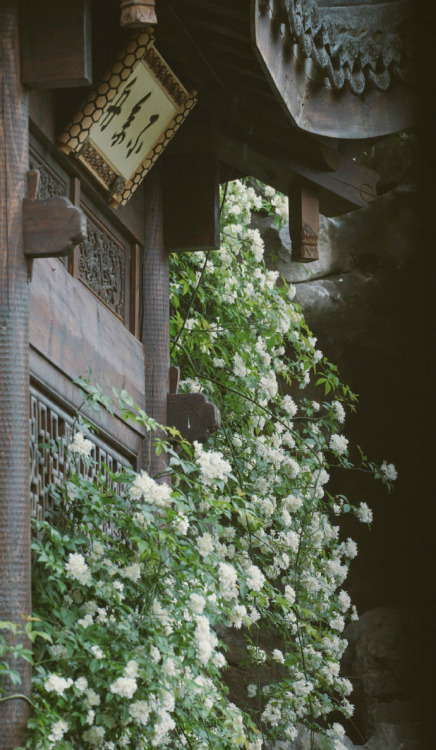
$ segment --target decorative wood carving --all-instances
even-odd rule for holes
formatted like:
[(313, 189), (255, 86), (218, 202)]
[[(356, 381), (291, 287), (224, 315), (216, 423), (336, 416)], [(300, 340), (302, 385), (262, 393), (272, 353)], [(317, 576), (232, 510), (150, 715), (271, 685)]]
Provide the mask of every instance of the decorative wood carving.
[[(73, 417), (31, 386), (30, 399), (30, 494), (32, 516), (44, 521), (49, 504), (49, 486), (62, 483), (70, 469), (67, 447), (73, 438)], [(88, 468), (81, 461), (80, 473), (91, 480), (101, 472), (108, 486), (120, 491), (120, 486), (113, 483), (108, 476), (108, 471), (115, 472), (130, 464), (127, 458), (116, 452), (97, 436), (92, 436), (93, 448), (90, 456), (96, 461), (96, 465)], [(58, 449), (53, 452), (48, 446), (51, 440), (58, 444)]]
[[(278, 98), (293, 123), (303, 130), (324, 136), (352, 139), (375, 137), (399, 131), (411, 126), (415, 119), (414, 94), (410, 82), (410, 62), (408, 51), (411, 46), (399, 33), (400, 26), (412, 28), (413, 24), (407, 23), (407, 14), (413, 4), (400, 0), (382, 4), (374, 3), (347, 3), (345, 7), (332, 8), (330, 3), (324, 9), (314, 0), (252, 0), (252, 37), (258, 59)], [(371, 26), (372, 16), (379, 20), (383, 17), (385, 21)]]
[(56, 0), (45, 0), (41, 2), (27, 0), (23, 5), (22, 19), (21, 70), (21, 79), (28, 87), (45, 89), (83, 86), (92, 84), (91, 31), (90, 0), (70, 0), (63, 2)]
[(164, 228), (165, 246), (168, 251), (175, 252), (215, 249), (220, 248), (219, 195), (219, 167), (217, 158), (214, 153), (169, 154), (165, 159), (164, 204)]
[(305, 186), (297, 186), (290, 190), (288, 199), (289, 205), (289, 229), (292, 245), (292, 260), (297, 262), (306, 263), (315, 261), (319, 259), (318, 250), (319, 218), (319, 201), (317, 192), (310, 188)]
[(157, 21), (155, 9), (155, 4), (154, 0), (121, 0), (121, 15), (120, 22), (122, 27), (136, 28), (151, 25), (155, 25)]
[(78, 278), (86, 286), (111, 310), (122, 320), (125, 320), (126, 255), (126, 248), (107, 230), (88, 214), (88, 228), (87, 237), (80, 244), (78, 250)]
[(49, 165), (32, 150), (30, 150), (29, 157), (29, 164), (30, 170), (37, 170), (39, 173), (39, 187), (35, 198), (44, 199), (55, 197), (67, 196), (67, 185), (66, 180), (62, 179), (56, 172), (49, 167)]

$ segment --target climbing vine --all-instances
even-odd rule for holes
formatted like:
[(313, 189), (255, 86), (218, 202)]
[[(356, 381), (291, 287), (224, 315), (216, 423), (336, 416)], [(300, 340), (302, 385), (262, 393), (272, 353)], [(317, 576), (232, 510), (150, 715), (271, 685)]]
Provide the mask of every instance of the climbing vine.
[[(157, 440), (157, 450), (167, 452), (171, 485), (128, 468), (110, 476), (110, 487), (101, 474), (91, 481), (83, 477), (90, 460), (92, 429), (79, 414), (70, 451), (70, 472), (65, 484), (52, 488), (53, 513), (44, 521), (34, 521), (34, 614), (42, 638), (34, 640), (33, 705), (26, 748), (71, 750), (161, 747), (224, 750), (237, 747), (258, 750), (296, 739), (300, 724), (319, 734), (324, 747), (341, 750), (344, 730), (339, 722), (328, 723), (330, 714), (352, 716), (351, 683), (340, 675), (340, 659), (346, 643), (342, 633), (348, 620), (358, 618), (345, 585), (349, 564), (358, 552), (353, 539), (342, 539), (339, 526), (341, 514), (354, 514), (359, 522), (370, 523), (373, 515), (365, 501), (356, 504), (328, 490), (331, 465), (368, 471), (390, 488), (397, 475), (393, 464), (376, 465), (351, 446), (344, 432), (347, 415), (355, 408), (356, 396), (340, 381), (337, 369), (325, 359), (294, 300), (295, 290), (265, 266), (263, 238), (250, 224), (252, 211), (264, 211), (286, 221), (286, 201), (272, 189), (235, 182), (227, 184), (222, 197), (222, 243), (219, 251), (173, 256), (171, 270), (171, 342), (173, 360), (182, 370), (181, 390), (203, 392), (221, 409), (222, 425), (206, 446), (188, 444), (167, 430), (171, 443)], [(99, 408), (120, 409), (124, 418), (155, 431), (156, 425), (124, 392), (105, 395), (87, 379), (79, 379), (85, 399)], [(237, 634), (241, 679), (247, 695), (235, 705), (227, 687), (229, 637)]]

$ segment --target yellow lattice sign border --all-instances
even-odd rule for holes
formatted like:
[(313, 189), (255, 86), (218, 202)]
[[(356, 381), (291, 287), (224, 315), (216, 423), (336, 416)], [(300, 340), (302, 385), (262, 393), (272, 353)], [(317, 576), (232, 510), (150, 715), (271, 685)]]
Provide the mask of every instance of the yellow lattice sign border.
[[(58, 145), (64, 153), (74, 155), (103, 187), (112, 206), (125, 205), (165, 148), (196, 103), (196, 92), (190, 92), (183, 86), (154, 46), (154, 35), (150, 29), (135, 34), (114, 62), (110, 69), (94, 89), (58, 138)], [(126, 177), (110, 158), (110, 150), (106, 153), (93, 139), (92, 131), (97, 132), (96, 126), (106, 115), (115, 101), (120, 101), (119, 96), (126, 88), (126, 83), (139, 64), (144, 66), (172, 105), (174, 114), (149, 149), (139, 165), (135, 165), (133, 172)]]

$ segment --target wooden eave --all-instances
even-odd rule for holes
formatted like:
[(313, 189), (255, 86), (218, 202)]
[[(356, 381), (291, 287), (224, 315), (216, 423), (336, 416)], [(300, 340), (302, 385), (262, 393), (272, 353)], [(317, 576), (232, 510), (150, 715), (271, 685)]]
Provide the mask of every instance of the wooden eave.
[(376, 197), (377, 174), (371, 170), (359, 167), (352, 157), (368, 146), (367, 134), (362, 130), (361, 139), (333, 138), (306, 132), (295, 124), (289, 116), (260, 61), (252, 40), (252, 0), (167, 0), (157, 4), (158, 20), (156, 31), (158, 47), (186, 85), (196, 89), (199, 94), (198, 111), (176, 137), (170, 149), (174, 151), (207, 150), (204, 129), (194, 121), (200, 121), (200, 112), (211, 121), (212, 140), (219, 159), (230, 167), (222, 172), (224, 178), (250, 174), (286, 193), (294, 183), (306, 184), (319, 190), (321, 211), (328, 215), (336, 215), (365, 205)]

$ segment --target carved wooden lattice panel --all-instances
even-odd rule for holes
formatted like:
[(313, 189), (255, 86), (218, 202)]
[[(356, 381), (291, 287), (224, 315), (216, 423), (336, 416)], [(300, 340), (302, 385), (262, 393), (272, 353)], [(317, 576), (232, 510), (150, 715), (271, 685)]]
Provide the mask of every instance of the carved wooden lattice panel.
[(120, 242), (99, 222), (90, 213), (86, 211), (88, 224), (87, 239), (78, 246), (78, 278), (84, 284), (111, 310), (124, 322), (126, 317), (125, 291), (126, 287), (126, 247)]
[(38, 193), (38, 199), (45, 199), (58, 196), (67, 196), (67, 182), (58, 174), (32, 149), (30, 149), (29, 156), (29, 165), (30, 169), (38, 170), (40, 174), (40, 179)]
[[(32, 516), (43, 521), (50, 502), (49, 489), (51, 484), (61, 484), (69, 470), (68, 452), (66, 446), (71, 442), (73, 435), (73, 417), (32, 387), (30, 393), (30, 495)], [(108, 470), (112, 472), (119, 471), (130, 464), (129, 459), (115, 451), (96, 436), (92, 436), (93, 448), (91, 456), (97, 463), (89, 469), (81, 462), (80, 467), (81, 474), (91, 480), (101, 472), (108, 486), (120, 491), (108, 477)], [(51, 439), (59, 444), (59, 450), (53, 452), (50, 447), (44, 447)]]

